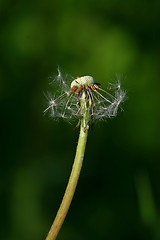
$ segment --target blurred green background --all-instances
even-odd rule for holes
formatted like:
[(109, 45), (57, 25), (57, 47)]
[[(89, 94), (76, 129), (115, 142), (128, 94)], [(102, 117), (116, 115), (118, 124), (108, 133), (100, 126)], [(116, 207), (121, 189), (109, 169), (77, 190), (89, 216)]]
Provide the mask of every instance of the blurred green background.
[(69, 176), (73, 162), (78, 135), (78, 131), (72, 131), (76, 124), (70, 125), (62, 121), (56, 122), (43, 113), (47, 103), (43, 92), (52, 91), (49, 78), (57, 74), (57, 63), (64, 72), (74, 77), (86, 75), (92, 75), (96, 82), (100, 82), (104, 88), (115, 79), (115, 74), (120, 74), (123, 88), (127, 90), (127, 99), (117, 117), (95, 125), (94, 131), (90, 130), (84, 162), (76, 193), (69, 212), (57, 239), (70, 240), (106, 239), (119, 240), (150, 240), (160, 239), (160, 169), (159, 128), (160, 113), (159, 109), (160, 93), (160, 1), (94, 0), (70, 0), (66, 1), (36, 0), (0, 0), (0, 96), (1, 118), (1, 150), (0, 187), (0, 240), (37, 240), (44, 239), (52, 223), (61, 201)]

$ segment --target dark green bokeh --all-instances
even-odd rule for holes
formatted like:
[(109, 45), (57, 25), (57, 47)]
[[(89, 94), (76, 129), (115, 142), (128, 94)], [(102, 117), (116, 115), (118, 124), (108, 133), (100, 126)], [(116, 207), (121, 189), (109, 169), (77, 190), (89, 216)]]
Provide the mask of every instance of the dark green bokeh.
[(123, 107), (124, 111), (119, 113), (117, 117), (95, 125), (94, 131), (90, 131), (87, 146), (83, 167), (75, 196), (65, 222), (57, 239), (70, 240), (107, 239), (122, 240), (153, 240), (160, 239), (160, 193), (159, 134), (160, 70), (159, 66), (160, 58), (160, 13), (160, 1), (121, 1), (115, 0), (47, 1), (22, 1), (0, 0), (0, 89), (1, 111), (1, 173), (0, 204), (1, 208), (0, 239), (9, 240), (35, 240), (44, 239), (51, 225), (59, 206), (68, 180), (74, 157), (78, 135), (78, 131), (73, 131), (74, 125), (70, 125), (62, 121), (54, 122), (47, 115), (43, 116), (43, 111), (47, 105), (43, 92), (47, 92), (50, 88), (48, 77), (56, 74), (57, 63), (65, 73), (74, 76), (92, 75), (106, 89), (108, 83), (113, 81), (116, 73), (120, 74), (123, 88), (127, 90), (127, 99)]

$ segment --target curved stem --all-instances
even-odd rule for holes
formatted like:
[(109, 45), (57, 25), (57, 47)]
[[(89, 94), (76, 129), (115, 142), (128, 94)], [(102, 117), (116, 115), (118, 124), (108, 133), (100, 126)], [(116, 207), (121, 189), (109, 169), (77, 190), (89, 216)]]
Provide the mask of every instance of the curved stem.
[(78, 143), (75, 157), (74, 162), (69, 180), (64, 196), (59, 209), (57, 213), (56, 217), (54, 221), (46, 238), (46, 240), (55, 240), (62, 225), (67, 213), (71, 203), (77, 184), (80, 173), (83, 160), (84, 156), (86, 143), (87, 139), (88, 131), (87, 126), (85, 123), (84, 125), (84, 121), (88, 120), (87, 114), (87, 112), (83, 118), (82, 117), (81, 124), (80, 133)]

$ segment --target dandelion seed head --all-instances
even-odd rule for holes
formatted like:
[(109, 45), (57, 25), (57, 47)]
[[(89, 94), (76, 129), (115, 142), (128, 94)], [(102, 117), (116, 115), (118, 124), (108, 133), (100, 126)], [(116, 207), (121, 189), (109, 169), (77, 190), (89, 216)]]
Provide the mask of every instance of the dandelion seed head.
[[(67, 76), (63, 76), (59, 68), (58, 69), (58, 74), (53, 83), (54, 90), (56, 90), (53, 98), (49, 93), (47, 97), (49, 105), (43, 112), (51, 111), (51, 117), (55, 118), (55, 119), (59, 118), (63, 118), (65, 120), (71, 121), (71, 119), (80, 119), (83, 114), (88, 110), (89, 116), (89, 121), (103, 120), (107, 118), (115, 117), (117, 114), (119, 106), (124, 100), (127, 93), (121, 89), (121, 84), (119, 80), (115, 83), (110, 85), (110, 92), (105, 91), (103, 88), (99, 87), (100, 84), (96, 84), (92, 76), (85, 76), (74, 79), (71, 83), (72, 84), (67, 83)], [(82, 110), (82, 102), (86, 102), (85, 107)]]

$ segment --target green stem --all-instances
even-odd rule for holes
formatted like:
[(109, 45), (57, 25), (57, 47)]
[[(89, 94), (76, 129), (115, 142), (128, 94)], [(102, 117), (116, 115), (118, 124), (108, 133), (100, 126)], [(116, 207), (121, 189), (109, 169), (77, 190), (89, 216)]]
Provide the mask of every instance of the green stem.
[(77, 148), (75, 157), (74, 162), (69, 180), (64, 196), (59, 209), (57, 213), (56, 217), (54, 221), (46, 238), (46, 240), (55, 240), (62, 225), (67, 213), (71, 203), (77, 184), (81, 169), (84, 156), (86, 143), (87, 139), (88, 131), (87, 127), (86, 122), (88, 119), (88, 111), (86, 111), (81, 121), (81, 125), (79, 138)]

